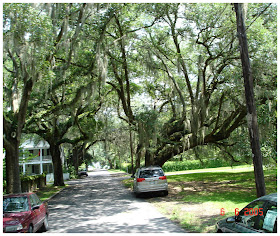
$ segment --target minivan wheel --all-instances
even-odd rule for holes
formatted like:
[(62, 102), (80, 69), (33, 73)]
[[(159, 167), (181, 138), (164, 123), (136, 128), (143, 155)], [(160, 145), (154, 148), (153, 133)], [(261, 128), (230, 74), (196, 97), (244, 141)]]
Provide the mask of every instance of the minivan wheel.
[(166, 191), (163, 191), (163, 195), (166, 196), (168, 195), (168, 190), (164, 190)]

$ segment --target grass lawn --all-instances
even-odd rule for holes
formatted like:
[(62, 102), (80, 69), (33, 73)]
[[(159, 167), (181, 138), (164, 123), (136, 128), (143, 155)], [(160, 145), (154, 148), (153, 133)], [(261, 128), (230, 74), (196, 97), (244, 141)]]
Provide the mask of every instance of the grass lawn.
[(241, 172), (253, 171), (253, 166), (251, 165), (239, 165), (241, 166), (225, 167), (209, 168), (205, 169), (187, 170), (183, 171), (169, 172), (165, 172), (166, 175), (170, 175), (187, 174), (193, 173), (210, 172), (227, 172), (229, 171), (231, 173), (236, 172), (234, 173)]
[(64, 186), (60, 186), (48, 185), (46, 187), (39, 189), (35, 191), (34, 191), (40, 199), (42, 201), (44, 201), (48, 199), (53, 195), (61, 190), (67, 186), (68, 185)]
[[(218, 220), (234, 215), (236, 207), (240, 210), (250, 202), (256, 198), (256, 194), (254, 178), (254, 174), (252, 170), (246, 170), (242, 172), (236, 168), (236, 170), (229, 168), (224, 168), (223, 172), (220, 167), (218, 172), (206, 172), (167, 176), (169, 187), (169, 195), (165, 197), (149, 198), (148, 201), (155, 205), (160, 211), (170, 219), (178, 223), (189, 232), (200, 232), (204, 233), (211, 232), (215, 232), (215, 225)], [(264, 170), (265, 175), (266, 189), (267, 194), (277, 192), (277, 170)], [(123, 182), (127, 187), (131, 187), (132, 180), (130, 179)], [(221, 211), (222, 207), (225, 215), (221, 216)]]
[(108, 169), (109, 172), (114, 173), (127, 173), (125, 171), (118, 169)]

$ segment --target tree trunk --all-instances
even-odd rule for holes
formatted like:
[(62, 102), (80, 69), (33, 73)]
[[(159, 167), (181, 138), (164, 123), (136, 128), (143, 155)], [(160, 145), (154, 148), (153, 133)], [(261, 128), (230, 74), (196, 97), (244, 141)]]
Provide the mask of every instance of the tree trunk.
[(143, 150), (143, 148), (141, 144), (138, 144), (136, 154), (136, 164), (135, 162), (136, 166), (135, 164), (135, 169), (140, 168), (140, 164), (142, 156)]
[(13, 113), (12, 122), (8, 122), (4, 117), (3, 121), (4, 135), (4, 147), (6, 151), (6, 172), (7, 190), (6, 188), (7, 193), (20, 193), (21, 191), (20, 169), (19, 166), (19, 148), (22, 131), (25, 124), (26, 115), (27, 107), (29, 101), (31, 90), (32, 92), (33, 83), (32, 79), (26, 80), (22, 93), (19, 109), (14, 110)]
[(145, 166), (149, 166), (154, 165), (154, 156), (152, 152), (147, 148), (145, 154)]
[(257, 193), (257, 197), (260, 197), (266, 194), (265, 187), (264, 175), (263, 171), (262, 158), (260, 147), (259, 138), (259, 134), (257, 118), (256, 107), (254, 98), (253, 83), (253, 79), (250, 65), (248, 49), (246, 31), (245, 23), (243, 13), (243, 4), (235, 3), (234, 5), (236, 13), (237, 26), (237, 30), (239, 39), (240, 48), (240, 52), (242, 64), (244, 81), (245, 93), (247, 108), (247, 117), (249, 133), (252, 152), (254, 168), (255, 180)]
[(57, 186), (64, 186), (63, 172), (62, 163), (60, 155), (60, 150), (59, 145), (56, 144), (52, 142), (49, 142), (50, 146), (50, 150), (52, 158), (53, 165), (54, 171), (54, 185)]
[[(173, 146), (169, 146), (164, 149), (159, 153), (158, 154), (154, 164), (157, 165), (161, 166), (162, 167), (164, 163), (170, 159), (175, 155), (179, 154), (183, 152), (183, 148), (182, 147), (179, 151), (179, 148), (174, 148)], [(189, 147), (190, 150), (193, 147)]]
[(19, 156), (19, 142), (16, 138), (12, 138), (9, 140), (9, 144), (4, 145), (6, 152), (6, 179), (7, 183), (6, 192), (7, 194), (12, 193), (21, 193), (21, 182), (20, 177)]
[(73, 162), (75, 170), (75, 175), (78, 175), (79, 164), (78, 149), (79, 148), (73, 148), (73, 160), (74, 164)]
[(130, 145), (131, 159), (131, 171), (132, 173), (130, 174), (134, 175), (135, 171), (134, 173), (134, 165), (133, 154), (134, 156), (133, 147), (133, 140), (132, 135), (131, 124), (129, 124), (129, 128), (130, 140)]
[(110, 169), (113, 169), (113, 165), (112, 160), (108, 159)]

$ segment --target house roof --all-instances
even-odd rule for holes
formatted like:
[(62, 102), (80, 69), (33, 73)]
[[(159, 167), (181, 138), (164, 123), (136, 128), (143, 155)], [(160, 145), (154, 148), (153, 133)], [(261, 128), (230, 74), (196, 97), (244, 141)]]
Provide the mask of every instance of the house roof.
[(49, 148), (50, 146), (48, 142), (43, 140), (44, 141), (35, 142), (32, 140), (27, 140), (21, 144), (20, 147), (24, 149), (32, 149)]

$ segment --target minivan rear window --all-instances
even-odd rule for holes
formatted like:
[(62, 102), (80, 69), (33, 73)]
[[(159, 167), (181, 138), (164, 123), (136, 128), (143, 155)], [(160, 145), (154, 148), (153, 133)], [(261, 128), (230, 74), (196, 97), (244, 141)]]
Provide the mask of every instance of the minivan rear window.
[(155, 177), (164, 176), (164, 174), (162, 170), (160, 169), (156, 169), (154, 170), (142, 170), (140, 173), (139, 179), (140, 178), (150, 178)]

